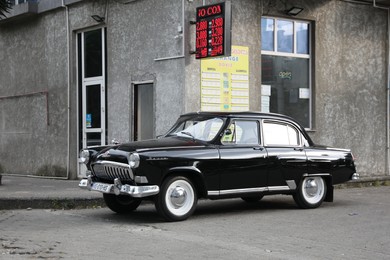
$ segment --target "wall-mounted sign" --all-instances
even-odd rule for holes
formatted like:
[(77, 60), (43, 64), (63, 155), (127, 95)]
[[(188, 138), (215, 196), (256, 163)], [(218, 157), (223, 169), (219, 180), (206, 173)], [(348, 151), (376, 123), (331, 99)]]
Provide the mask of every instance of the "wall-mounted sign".
[(87, 128), (91, 128), (92, 126), (92, 114), (86, 114), (86, 126)]
[(228, 57), (220, 57), (209, 59), (201, 60), (201, 111), (245, 111), (249, 110), (249, 48), (245, 46), (232, 46), (232, 55)]
[(279, 78), (284, 79), (286, 79), (291, 80), (292, 78), (292, 72), (290, 71), (280, 71), (279, 74)]
[(230, 0), (226, 2), (212, 5), (198, 7), (196, 11), (196, 59), (200, 59), (209, 57), (224, 56), (231, 56), (231, 5)]

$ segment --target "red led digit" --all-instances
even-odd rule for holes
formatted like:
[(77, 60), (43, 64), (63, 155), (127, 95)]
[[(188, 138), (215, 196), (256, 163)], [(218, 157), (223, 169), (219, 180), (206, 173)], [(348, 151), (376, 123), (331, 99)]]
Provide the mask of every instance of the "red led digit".
[(217, 5), (204, 6), (197, 8), (196, 31), (196, 58), (203, 58), (224, 55), (224, 41), (225, 13), (224, 15), (225, 3), (215, 4)]

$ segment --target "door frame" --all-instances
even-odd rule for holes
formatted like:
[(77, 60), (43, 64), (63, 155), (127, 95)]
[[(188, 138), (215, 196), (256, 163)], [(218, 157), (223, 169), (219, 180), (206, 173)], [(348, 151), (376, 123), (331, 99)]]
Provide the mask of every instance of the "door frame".
[[(104, 79), (101, 77), (93, 77), (95, 78), (90, 78), (86, 80), (82, 83), (82, 135), (82, 147), (85, 148), (87, 147), (87, 133), (101, 133), (101, 140), (100, 145), (106, 145), (106, 107), (105, 86)], [(100, 128), (88, 128), (86, 124), (86, 109), (87, 111), (86, 93), (87, 87), (94, 85), (100, 85), (100, 111), (101, 123)]]
[(155, 119), (155, 110), (156, 104), (155, 106), (156, 98), (155, 81), (153, 80), (146, 80), (144, 81), (132, 81), (131, 86), (131, 92), (130, 90), (131, 96), (131, 110), (130, 117), (131, 123), (130, 121), (131, 128), (129, 132), (130, 132), (130, 139), (131, 141), (135, 141), (135, 136), (137, 124), (136, 122), (137, 118), (136, 113), (138, 110), (136, 106), (137, 106), (136, 98), (136, 92), (135, 90), (136, 86), (152, 84), (153, 88), (153, 112), (154, 116), (153, 121), (153, 134), (155, 137), (156, 133), (155, 128), (156, 124)]
[[(101, 132), (101, 144), (106, 145), (107, 125), (107, 112), (106, 105), (107, 107), (106, 88), (106, 56), (107, 52), (106, 47), (106, 27), (91, 27), (86, 29), (80, 30), (75, 32), (76, 36), (76, 75), (77, 89), (76, 93), (77, 103), (76, 115), (77, 121), (77, 158), (79, 158), (80, 148), (84, 149), (87, 145), (86, 133)], [(84, 33), (101, 29), (102, 38), (102, 75), (100, 76), (85, 78), (85, 48)], [(87, 129), (86, 124), (86, 87), (92, 85), (101, 85), (101, 121), (100, 130), (94, 129)], [(77, 171), (78, 177), (86, 177), (86, 166), (78, 161)], [(82, 113), (82, 121), (80, 124), (80, 113)], [(80, 92), (82, 96), (80, 98)]]

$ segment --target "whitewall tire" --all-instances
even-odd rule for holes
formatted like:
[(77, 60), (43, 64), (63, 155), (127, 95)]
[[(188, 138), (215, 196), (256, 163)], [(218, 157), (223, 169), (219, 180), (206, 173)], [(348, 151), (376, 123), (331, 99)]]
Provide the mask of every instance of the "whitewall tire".
[(188, 217), (192, 215), (196, 207), (197, 201), (197, 194), (193, 184), (188, 178), (181, 176), (171, 176), (166, 179), (163, 183), (161, 187), (160, 192), (156, 197), (155, 202), (156, 209), (160, 215), (169, 221), (179, 221), (187, 219)]
[(294, 199), (297, 205), (302, 208), (316, 208), (320, 206), (325, 198), (326, 194), (327, 188), (326, 184), (323, 178), (319, 176), (310, 176), (304, 178), (301, 182), (296, 193), (293, 196)]

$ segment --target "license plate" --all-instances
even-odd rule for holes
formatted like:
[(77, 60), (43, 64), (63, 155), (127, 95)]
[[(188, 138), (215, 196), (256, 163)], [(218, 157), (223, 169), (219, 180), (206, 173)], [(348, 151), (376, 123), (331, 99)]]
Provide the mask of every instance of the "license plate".
[(98, 191), (106, 193), (110, 192), (112, 185), (112, 184), (96, 183), (94, 183), (92, 187), (92, 190)]

